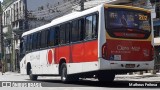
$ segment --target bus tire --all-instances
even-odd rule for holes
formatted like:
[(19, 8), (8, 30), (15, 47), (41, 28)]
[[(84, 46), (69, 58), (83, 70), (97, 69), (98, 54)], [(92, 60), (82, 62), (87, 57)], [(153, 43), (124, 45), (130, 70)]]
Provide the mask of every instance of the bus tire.
[(65, 83), (66, 82), (68, 81), (67, 68), (66, 63), (62, 63), (62, 66), (61, 64), (60, 69), (61, 81)]
[(33, 75), (32, 72), (32, 70), (30, 68), (29, 75), (30, 80), (37, 80), (38, 76), (37, 75)]
[(72, 82), (80, 80), (79, 79), (78, 75), (68, 75), (67, 72), (67, 68), (66, 63), (63, 63), (61, 66), (60, 70), (61, 80), (63, 83), (67, 83)]
[(100, 72), (98, 75), (98, 78), (99, 82), (113, 82), (115, 77), (115, 73), (111, 72), (110, 72), (102, 71), (104, 72)]

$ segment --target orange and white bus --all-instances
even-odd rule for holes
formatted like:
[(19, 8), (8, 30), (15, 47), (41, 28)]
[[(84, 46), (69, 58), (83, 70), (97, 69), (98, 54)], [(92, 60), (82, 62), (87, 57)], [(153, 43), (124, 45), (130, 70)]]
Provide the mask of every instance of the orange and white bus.
[(98, 78), (100, 82), (101, 81), (113, 81), (116, 74), (121, 73), (144, 70), (148, 70), (153, 69), (154, 65), (153, 52), (153, 43), (152, 45), (153, 34), (151, 16), (151, 11), (141, 8), (129, 6), (119, 5), (112, 5), (105, 4), (80, 12), (75, 12), (56, 19), (48, 24), (42, 26), (23, 33), (20, 48), (22, 58), (20, 62), (20, 68), (21, 74), (28, 74), (31, 80), (36, 80), (38, 76), (49, 76), (47, 75), (56, 76), (61, 76), (61, 80), (64, 82), (75, 80), (75, 81), (82, 77), (90, 78), (94, 76)]

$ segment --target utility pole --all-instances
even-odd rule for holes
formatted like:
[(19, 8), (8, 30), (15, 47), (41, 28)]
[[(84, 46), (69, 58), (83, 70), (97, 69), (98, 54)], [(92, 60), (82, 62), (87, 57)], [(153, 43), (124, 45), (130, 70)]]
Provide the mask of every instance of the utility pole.
[(80, 3), (80, 10), (83, 11), (84, 9), (84, 4), (85, 0), (81, 0)]
[(4, 44), (3, 39), (4, 41), (3, 36), (3, 31), (2, 20), (2, 16), (3, 10), (2, 12), (1, 1), (0, 4), (0, 29), (1, 41), (0, 39), (1, 43), (0, 42), (1, 46), (1, 56), (2, 70), (2, 76), (5, 71), (5, 65), (4, 52)]

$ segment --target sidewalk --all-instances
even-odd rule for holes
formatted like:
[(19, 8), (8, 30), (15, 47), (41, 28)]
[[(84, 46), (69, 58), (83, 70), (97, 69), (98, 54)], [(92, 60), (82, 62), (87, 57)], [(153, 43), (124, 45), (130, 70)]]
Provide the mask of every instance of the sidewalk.
[(160, 81), (160, 73), (153, 74), (149, 73), (143, 73), (143, 75), (134, 74), (132, 75), (116, 75), (116, 76), (115, 80), (119, 80), (126, 81), (126, 80), (131, 81)]
[[(11, 71), (3, 73), (3, 75), (20, 75), (20, 73), (16, 72), (12, 72)], [(0, 77), (2, 74), (2, 72), (0, 72)]]

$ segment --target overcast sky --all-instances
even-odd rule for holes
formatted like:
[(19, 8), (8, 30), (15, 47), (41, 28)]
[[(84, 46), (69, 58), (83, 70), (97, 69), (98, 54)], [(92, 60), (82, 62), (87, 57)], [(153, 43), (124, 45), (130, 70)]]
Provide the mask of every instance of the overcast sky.
[(4, 0), (0, 0), (2, 2)]

